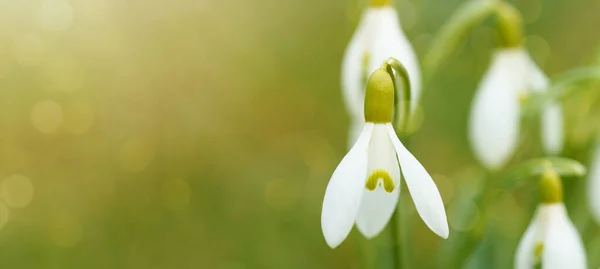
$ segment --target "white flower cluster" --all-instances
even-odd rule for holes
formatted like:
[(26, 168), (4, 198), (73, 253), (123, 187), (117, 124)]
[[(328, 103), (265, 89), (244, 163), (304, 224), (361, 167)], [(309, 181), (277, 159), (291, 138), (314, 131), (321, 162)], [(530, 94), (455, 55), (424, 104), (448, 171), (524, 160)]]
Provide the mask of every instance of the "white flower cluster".
[[(322, 229), (327, 243), (331, 248), (337, 247), (348, 235), (355, 224), (364, 237), (371, 238), (381, 233), (395, 212), (400, 193), (401, 178), (405, 181), (418, 213), (426, 225), (435, 233), (444, 239), (450, 235), (443, 201), (434, 181), (424, 167), (407, 149), (399, 139), (393, 125), (390, 107), (379, 107), (368, 96), (383, 96), (391, 100), (389, 104), (409, 104), (407, 110), (410, 116), (415, 111), (421, 92), (421, 75), (418, 60), (410, 43), (402, 30), (396, 9), (386, 1), (371, 1), (384, 4), (370, 5), (364, 13), (348, 46), (342, 63), (341, 82), (345, 102), (351, 118), (348, 143), (350, 149), (333, 173), (325, 192), (321, 218)], [(521, 138), (524, 107), (534, 95), (545, 93), (550, 85), (549, 80), (532, 59), (521, 44), (520, 29), (510, 32), (510, 42), (496, 50), (474, 96), (469, 121), (468, 133), (474, 154), (484, 167), (492, 172), (504, 168), (517, 149)], [(542, 200), (517, 249), (514, 266), (519, 269), (540, 267), (546, 269), (583, 269), (588, 267), (582, 241), (563, 204), (560, 179), (557, 175), (552, 181), (555, 188), (546, 190), (554, 199)], [(560, 103), (552, 101), (546, 103), (539, 111), (541, 143), (546, 155), (558, 155), (562, 150), (564, 142), (563, 112)], [(594, 217), (600, 221), (600, 145), (595, 152), (590, 176), (589, 199)], [(395, 83), (394, 73), (385, 70), (381, 65), (389, 58), (397, 59), (405, 67), (407, 84)], [(402, 91), (410, 91), (411, 100), (402, 100)], [(373, 113), (386, 114), (380, 117), (371, 117)], [(507, 23), (513, 28), (521, 22)], [(516, 13), (509, 13), (505, 18), (513, 18)], [(403, 90), (402, 85), (409, 87)]]

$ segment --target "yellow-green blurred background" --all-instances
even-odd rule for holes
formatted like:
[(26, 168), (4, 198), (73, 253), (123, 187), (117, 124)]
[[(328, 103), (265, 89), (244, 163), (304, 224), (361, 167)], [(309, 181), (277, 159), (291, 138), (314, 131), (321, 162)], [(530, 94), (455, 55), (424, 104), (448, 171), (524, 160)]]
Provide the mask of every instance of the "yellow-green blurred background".
[[(0, 268), (201, 268), (214, 269), (287, 268), (360, 268), (362, 238), (355, 232), (337, 249), (329, 250), (320, 232), (320, 213), (323, 194), (329, 177), (346, 150), (348, 119), (340, 94), (340, 61), (367, 1), (351, 0), (253, 0), (0, 0)], [(421, 130), (411, 139), (411, 150), (434, 177), (444, 198), (452, 231), (470, 231), (473, 220), (459, 217), (453, 211), (463, 189), (472, 188), (477, 166), (467, 142), (466, 123), (472, 94), (489, 61), (496, 40), (493, 24), (489, 21), (477, 28), (427, 85), (421, 102), (423, 115)], [(529, 50), (534, 58), (550, 76), (590, 62), (600, 38), (600, 0), (522, 0), (513, 2), (523, 13)], [(406, 33), (422, 59), (440, 27), (463, 0), (398, 0), (396, 4)], [(533, 187), (504, 198), (490, 213), (499, 226), (502, 249), (489, 262), (508, 269), (513, 249), (530, 219), (533, 208), (527, 206)], [(567, 155), (587, 162), (587, 151), (599, 123), (598, 95), (590, 93), (570, 99)], [(599, 266), (600, 241), (597, 225), (588, 220), (582, 183), (567, 183), (568, 207), (588, 246), (589, 263)], [(410, 260), (415, 268), (432, 268), (444, 243), (414, 217), (410, 237)]]

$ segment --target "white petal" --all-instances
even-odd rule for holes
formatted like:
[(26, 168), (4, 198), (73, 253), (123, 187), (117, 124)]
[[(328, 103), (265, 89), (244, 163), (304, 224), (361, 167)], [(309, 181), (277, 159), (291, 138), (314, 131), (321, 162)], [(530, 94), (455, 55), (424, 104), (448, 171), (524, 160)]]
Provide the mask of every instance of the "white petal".
[(364, 120), (364, 98), (367, 74), (363, 71), (365, 58), (369, 53), (370, 41), (372, 38), (372, 32), (377, 26), (377, 16), (367, 10), (362, 16), (355, 32), (346, 49), (342, 62), (341, 78), (342, 92), (346, 106), (350, 113), (352, 118), (360, 121)]
[(446, 214), (441, 196), (433, 180), (422, 165), (418, 161), (403, 145), (398, 138), (391, 124), (387, 124), (388, 132), (396, 151), (402, 173), (418, 213), (429, 228), (435, 233), (444, 238), (448, 237), (449, 232)]
[(528, 227), (517, 248), (514, 267), (517, 269), (528, 269), (533, 268), (536, 262), (534, 255), (534, 249), (536, 244), (535, 235), (536, 231), (538, 227), (537, 222), (533, 221)]
[[(397, 58), (405, 67), (410, 79), (412, 100), (411, 105), (411, 112), (415, 110), (420, 96), (421, 88), (421, 76), (420, 69), (417, 57), (412, 46), (407, 38), (404, 34), (401, 27), (397, 12), (393, 7), (386, 7), (382, 8), (374, 9), (377, 12), (380, 19), (377, 34), (374, 39), (372, 51), (372, 60), (370, 64), (370, 70), (371, 72), (380, 67), (382, 63), (390, 57)], [(402, 86), (399, 82), (398, 86)], [(400, 93), (399, 97), (403, 97)]]
[(544, 73), (531, 58), (527, 52), (523, 51), (523, 55), (522, 57), (529, 67), (528, 73), (529, 75), (529, 87), (531, 91), (538, 92), (544, 92), (548, 89), (550, 82), (548, 78)]
[[(364, 119), (364, 94), (366, 81), (364, 81), (370, 74), (382, 65), (384, 61), (391, 57), (398, 59), (405, 66), (411, 81), (412, 97), (411, 109), (415, 109), (420, 95), (421, 81), (420, 69), (416, 55), (411, 45), (401, 29), (397, 13), (391, 6), (381, 8), (368, 8), (363, 14), (356, 30), (346, 50), (342, 64), (342, 78), (341, 82), (346, 105), (351, 114), (358, 119)], [(365, 56), (368, 56), (368, 70), (363, 70)]]
[(556, 103), (555, 104), (551, 104), (543, 110), (542, 115), (541, 121), (542, 125), (541, 133), (542, 137), (542, 144), (547, 154), (555, 155), (559, 153), (562, 149), (563, 143), (563, 113), (560, 104)]
[[(563, 121), (563, 114), (562, 109), (559, 103), (553, 103), (544, 108), (541, 114), (541, 131), (542, 145), (547, 154), (556, 155), (562, 150), (564, 138)], [(532, 59), (527, 55), (528, 63), (529, 61), (530, 89), (534, 92), (546, 92), (550, 83), (548, 78), (540, 69)]]
[(550, 219), (543, 250), (542, 265), (543, 269), (586, 269), (587, 265), (586, 256), (582, 241), (575, 227), (568, 217), (563, 204), (558, 204)]
[(494, 56), (491, 65), (480, 84), (474, 98), (470, 115), (469, 132), (471, 143), (475, 154), (484, 165), (491, 169), (501, 168), (513, 153), (518, 142), (519, 136), (520, 113), (519, 96), (528, 86), (526, 72), (528, 68), (526, 55), (522, 49), (499, 50)]
[(595, 148), (595, 152), (593, 153), (592, 162), (590, 166), (590, 169), (588, 183), (589, 184), (588, 191), (589, 206), (592, 214), (598, 224), (600, 224), (600, 143)]
[(543, 244), (549, 221), (553, 208), (552, 206), (542, 205), (537, 209), (532, 221), (522, 238), (518, 246), (515, 259), (515, 269), (525, 269), (534, 268), (539, 258), (536, 258), (534, 253), (536, 245)]
[(383, 230), (395, 211), (400, 191), (400, 172), (398, 163), (393, 145), (388, 134), (386, 126), (382, 124), (376, 124), (373, 131), (373, 135), (369, 146), (368, 175), (377, 170), (385, 170), (392, 177), (394, 184), (394, 189), (391, 193), (387, 193), (382, 186), (373, 191), (370, 191), (363, 187), (363, 194), (359, 211), (356, 220), (357, 227), (362, 234), (367, 238), (371, 238), (377, 235)]
[(373, 127), (373, 123), (365, 123), (363, 130), (355, 145), (343, 159), (333, 173), (326, 190), (324, 198), (321, 219), (321, 224), (324, 236), (328, 245), (333, 248), (339, 245), (347, 236), (351, 230), (359, 208), (367, 170), (368, 146), (372, 133)]

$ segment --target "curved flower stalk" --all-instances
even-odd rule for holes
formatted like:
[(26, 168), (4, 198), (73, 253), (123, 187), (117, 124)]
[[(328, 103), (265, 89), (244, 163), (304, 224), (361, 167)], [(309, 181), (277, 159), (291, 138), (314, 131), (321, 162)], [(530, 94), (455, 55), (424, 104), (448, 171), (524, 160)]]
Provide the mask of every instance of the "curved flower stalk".
[(377, 69), (383, 61), (391, 57), (398, 59), (405, 67), (410, 78), (412, 97), (411, 110), (415, 110), (420, 91), (421, 75), (417, 57), (410, 43), (402, 31), (396, 10), (391, 4), (391, 0), (371, 0), (368, 8), (364, 11), (357, 28), (345, 52), (342, 64), (341, 77), (342, 90), (346, 106), (351, 116), (351, 123), (348, 142), (349, 146), (353, 145), (361, 131), (364, 120), (363, 106), (365, 94), (364, 90), (368, 75)]
[(590, 171), (588, 181), (588, 198), (590, 210), (596, 222), (600, 224), (600, 144), (597, 144), (592, 158), (592, 162), (590, 166)]
[(383, 230), (396, 209), (400, 192), (401, 173), (403, 175), (419, 215), (431, 230), (443, 238), (447, 238), (449, 232), (446, 215), (442, 199), (434, 181), (417, 159), (406, 149), (398, 138), (391, 123), (394, 105), (394, 83), (391, 75), (384, 67), (375, 71), (368, 80), (364, 108), (365, 119), (359, 136), (356, 142), (335, 170), (328, 184), (324, 198), (321, 219), (322, 230), (327, 243), (331, 248), (335, 248), (347, 237), (355, 223), (362, 234), (368, 238), (373, 238)]
[[(521, 44), (520, 23), (518, 23), (518, 12), (511, 7), (500, 8), (500, 22), (505, 38), (505, 46), (497, 50), (493, 56), (490, 67), (486, 72), (476, 92), (472, 106), (469, 123), (469, 136), (475, 154), (484, 165), (491, 169), (497, 169), (503, 166), (512, 155), (518, 143), (520, 136), (520, 123), (522, 112), (522, 104), (527, 101), (532, 93), (542, 93), (546, 91), (549, 85), (549, 80), (534, 62)], [(542, 108), (541, 115), (541, 135), (542, 145), (547, 154), (553, 155), (557, 154), (562, 150), (563, 142), (563, 112), (559, 103), (553, 102)]]
[(559, 177), (553, 170), (549, 169), (540, 181), (541, 193), (541, 204), (538, 208), (532, 221), (521, 240), (517, 249), (515, 260), (515, 269), (531, 269), (535, 268), (550, 269), (560, 269), (564, 268), (575, 269), (583, 269), (587, 268), (586, 254), (580, 237), (575, 227), (569, 218), (562, 200), (562, 188)]

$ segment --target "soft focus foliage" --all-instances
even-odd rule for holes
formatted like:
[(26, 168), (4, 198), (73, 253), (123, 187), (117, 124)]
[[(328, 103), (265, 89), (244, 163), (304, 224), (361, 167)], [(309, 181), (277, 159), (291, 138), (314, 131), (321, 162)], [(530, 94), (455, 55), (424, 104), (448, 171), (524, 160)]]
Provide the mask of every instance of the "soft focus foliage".
[[(221, 1), (195, 0), (171, 1), (67, 0), (0, 0), (0, 268), (182, 268), (244, 269), (249, 268), (357, 268), (373, 259), (373, 250), (364, 248), (356, 229), (338, 249), (329, 249), (318, 226), (322, 200), (328, 179), (346, 151), (348, 119), (342, 100), (339, 77), (342, 56), (366, 2), (355, 0)], [(501, 193), (485, 214), (472, 199), (486, 179), (467, 144), (467, 121), (471, 99), (497, 41), (496, 34), (487, 22), (469, 35), (423, 88), (419, 118), (420, 130), (410, 139), (410, 150), (431, 173), (444, 199), (450, 226), (450, 238), (445, 242), (429, 231), (418, 217), (407, 195), (405, 211), (412, 232), (404, 234), (409, 260), (415, 269), (438, 267), (437, 254), (453, 248), (452, 235), (475, 230), (477, 219), (489, 214), (496, 232), (486, 236), (470, 261), (472, 268), (510, 268), (518, 241), (532, 217), (537, 199), (536, 182), (523, 184), (510, 193)], [(520, 0), (512, 2), (524, 13), (527, 46), (537, 64), (551, 77), (577, 66), (594, 63), (600, 34), (594, 25), (600, 25), (600, 1)], [(600, 85), (586, 84), (596, 90), (579, 92), (565, 101), (567, 135), (564, 155), (588, 164), (600, 117)], [(436, 33), (462, 0), (397, 0), (401, 22), (420, 59), (424, 57)], [(565, 178), (565, 205), (585, 243), (591, 268), (600, 267), (600, 227), (591, 219), (586, 204), (585, 178)], [(520, 152), (522, 159), (539, 157), (539, 140), (528, 139)]]

